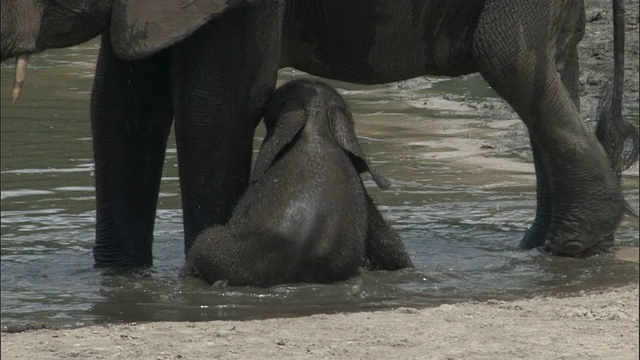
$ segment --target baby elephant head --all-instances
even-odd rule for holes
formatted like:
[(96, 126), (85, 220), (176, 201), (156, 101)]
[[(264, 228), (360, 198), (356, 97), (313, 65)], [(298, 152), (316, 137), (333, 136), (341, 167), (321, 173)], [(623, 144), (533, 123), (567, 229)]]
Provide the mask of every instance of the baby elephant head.
[(348, 154), (358, 173), (369, 172), (376, 183), (380, 188), (387, 189), (390, 185), (388, 180), (375, 171), (365, 156), (356, 137), (352, 116), (343, 98), (330, 86), (322, 82), (307, 80), (294, 80), (280, 87), (272, 96), (267, 104), (265, 114), (265, 123), (267, 130), (267, 134), (263, 143), (252, 174), (252, 183), (260, 178), (284, 151), (288, 144), (292, 144), (300, 133), (306, 128), (313, 132), (322, 132), (327, 129), (337, 144)]

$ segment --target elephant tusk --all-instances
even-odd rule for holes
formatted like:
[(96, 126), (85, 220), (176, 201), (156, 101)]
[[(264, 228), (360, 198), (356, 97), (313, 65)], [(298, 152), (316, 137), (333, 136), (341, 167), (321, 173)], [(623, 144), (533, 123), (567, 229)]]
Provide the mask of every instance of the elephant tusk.
[(26, 75), (27, 63), (27, 55), (21, 55), (16, 58), (15, 76), (13, 90), (12, 95), (12, 99), (13, 103), (17, 102), (19, 98), (23, 88)]

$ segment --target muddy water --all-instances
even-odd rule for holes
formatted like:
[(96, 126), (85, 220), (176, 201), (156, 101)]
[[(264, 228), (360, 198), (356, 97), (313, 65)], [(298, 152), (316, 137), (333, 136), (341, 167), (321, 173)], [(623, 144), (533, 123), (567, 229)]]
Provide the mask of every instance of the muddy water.
[[(504, 299), (623, 285), (638, 281), (637, 249), (635, 255), (618, 258), (609, 254), (585, 260), (543, 257), (535, 251), (519, 252), (516, 246), (534, 214), (534, 177), (524, 129), (513, 115), (477, 75), (456, 79), (421, 78), (394, 84), (368, 87), (332, 82), (351, 104), (361, 142), (380, 172), (390, 178), (393, 188), (380, 192), (368, 178), (366, 182), (385, 215), (400, 232), (417, 267), (412, 271), (366, 273), (345, 283), (330, 285), (290, 285), (261, 290), (245, 288), (212, 288), (192, 279), (178, 277), (183, 261), (181, 216), (175, 145), (171, 139), (163, 178), (154, 245), (155, 267), (134, 275), (106, 275), (92, 268), (91, 250), (95, 220), (93, 174), (88, 104), (97, 47), (96, 42), (69, 49), (49, 51), (32, 59), (26, 90), (19, 105), (10, 104), (11, 69), (2, 66), (2, 182), (1, 229), (2, 325), (49, 323), (71, 326), (112, 321), (241, 319), (401, 306), (416, 306), (492, 298)], [(638, 221), (625, 220), (616, 236), (621, 247), (638, 247)], [(638, 170), (625, 176), (625, 192), (633, 207), (638, 207)], [(628, 117), (638, 119), (637, 104), (631, 104), (624, 109)], [(283, 70), (281, 81), (302, 75), (291, 70)], [(256, 149), (264, 132), (260, 128), (256, 137)]]

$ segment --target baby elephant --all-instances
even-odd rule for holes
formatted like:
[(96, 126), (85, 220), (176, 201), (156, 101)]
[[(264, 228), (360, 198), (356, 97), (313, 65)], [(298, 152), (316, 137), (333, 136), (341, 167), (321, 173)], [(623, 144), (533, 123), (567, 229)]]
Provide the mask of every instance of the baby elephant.
[(352, 117), (342, 97), (332, 88), (324, 83), (306, 80), (295, 80), (279, 88), (268, 102), (265, 113), (266, 137), (262, 145), (252, 174), (251, 185), (239, 201), (229, 222), (224, 226), (216, 226), (205, 230), (197, 238), (187, 258), (187, 271), (211, 284), (222, 279), (229, 285), (269, 286), (286, 283), (307, 282), (325, 283), (344, 280), (358, 273), (359, 266), (365, 265), (371, 269), (394, 270), (413, 266), (398, 235), (384, 220), (366, 191), (359, 174), (368, 171), (379, 187), (386, 188), (390, 183), (373, 169), (365, 157), (356, 138)]

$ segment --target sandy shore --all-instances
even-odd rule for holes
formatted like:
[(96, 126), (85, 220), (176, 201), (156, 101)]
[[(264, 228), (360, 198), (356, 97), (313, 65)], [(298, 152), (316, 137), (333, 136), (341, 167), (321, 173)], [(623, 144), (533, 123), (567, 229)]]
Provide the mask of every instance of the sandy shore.
[(323, 315), (294, 318), (241, 321), (217, 321), (196, 323), (166, 322), (132, 325), (94, 326), (70, 330), (41, 330), (15, 334), (2, 333), (2, 359), (225, 359), (494, 359), (638, 359), (638, 286), (632, 286), (593, 294), (580, 294), (564, 298), (537, 298), (510, 302), (494, 301), (448, 305), (424, 309), (403, 308), (389, 311)]

